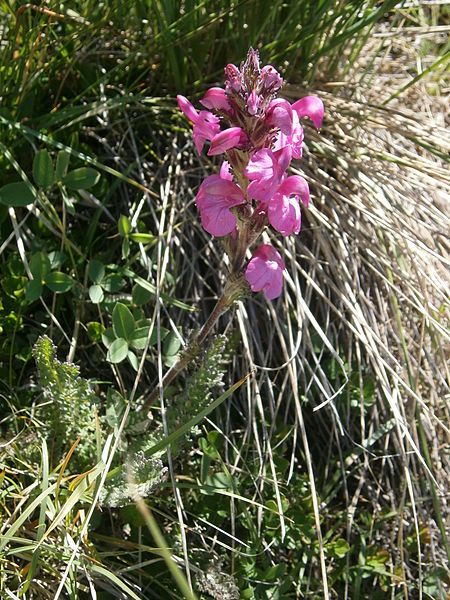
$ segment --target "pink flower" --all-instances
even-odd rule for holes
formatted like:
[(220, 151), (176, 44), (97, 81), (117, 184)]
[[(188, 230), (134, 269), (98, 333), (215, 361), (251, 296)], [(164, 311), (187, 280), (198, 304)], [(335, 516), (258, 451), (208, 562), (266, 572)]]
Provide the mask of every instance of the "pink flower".
[(293, 111), (289, 102), (283, 99), (274, 99), (269, 105), (266, 115), (266, 120), (269, 125), (279, 128), (281, 132), (288, 136), (292, 135), (293, 121)]
[(220, 111), (231, 112), (232, 109), (224, 89), (217, 87), (213, 87), (206, 91), (204, 96), (199, 102), (206, 108), (212, 110), (216, 110)]
[(285, 269), (284, 261), (278, 252), (271, 245), (263, 244), (256, 250), (248, 264), (245, 273), (245, 277), (253, 292), (264, 291), (267, 298), (272, 300), (280, 295), (282, 291), (283, 270)]
[(247, 141), (247, 137), (244, 131), (239, 127), (231, 127), (216, 134), (211, 140), (211, 145), (207, 155), (211, 156), (221, 154), (232, 148), (242, 145)]
[(269, 223), (284, 236), (292, 234), (298, 234), (301, 227), (301, 213), (298, 198), (298, 196), (307, 207), (309, 200), (309, 188), (305, 179), (300, 176), (292, 176), (286, 178), (281, 184), (273, 197), (269, 202), (267, 211)]
[(274, 154), (271, 149), (264, 148), (254, 153), (244, 171), (245, 176), (251, 181), (248, 187), (248, 194), (253, 198), (264, 202), (269, 200), (276, 191), (282, 179), (284, 170)]
[(238, 185), (233, 182), (218, 175), (211, 175), (204, 180), (200, 187), (196, 197), (196, 203), (200, 213), (202, 225), (206, 231), (212, 235), (219, 237), (224, 236), (230, 233), (235, 229), (237, 222), (235, 215), (230, 210), (230, 208), (244, 203), (245, 199), (242, 191)]
[(178, 105), (187, 118), (193, 123), (193, 136), (196, 149), (200, 154), (206, 141), (211, 140), (220, 130), (220, 122), (219, 118), (208, 111), (203, 110), (198, 113), (190, 102), (184, 96), (178, 95), (177, 97)]
[(307, 96), (297, 101), (292, 105), (292, 109), (297, 112), (299, 118), (306, 116), (310, 118), (314, 125), (316, 129), (320, 128), (323, 120), (324, 112), (324, 106), (322, 100), (315, 96)]
[(206, 140), (211, 141), (220, 131), (220, 122), (219, 118), (208, 111), (202, 110), (198, 114), (198, 116), (193, 128), (193, 135), (194, 143), (198, 152), (201, 153)]
[(277, 71), (274, 67), (270, 65), (265, 65), (261, 70), (260, 79), (263, 89), (269, 91), (273, 93), (279, 90), (283, 84), (283, 80)]
[(290, 135), (285, 135), (281, 130), (278, 135), (274, 147), (274, 151), (279, 150), (288, 146), (291, 147), (292, 157), (299, 160), (302, 156), (302, 148), (304, 136), (303, 129), (300, 124), (298, 115), (296, 111), (293, 111), (292, 116), (292, 131)]

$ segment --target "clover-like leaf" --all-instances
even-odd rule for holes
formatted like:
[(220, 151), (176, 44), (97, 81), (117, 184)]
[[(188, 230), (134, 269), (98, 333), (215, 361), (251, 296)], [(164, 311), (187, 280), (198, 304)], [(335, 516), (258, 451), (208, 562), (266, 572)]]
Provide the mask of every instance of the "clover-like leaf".
[(88, 189), (94, 186), (98, 181), (100, 177), (100, 173), (94, 169), (89, 167), (82, 167), (69, 172), (64, 178), (63, 176), (62, 182), (70, 189), (79, 190), (83, 190)]
[(112, 363), (115, 364), (122, 362), (126, 358), (128, 354), (128, 344), (126, 340), (122, 338), (118, 338), (113, 341), (108, 350), (107, 356), (107, 360)]
[(36, 199), (34, 191), (24, 182), (15, 182), (6, 185), (0, 188), (0, 204), (2, 204), (13, 207), (19, 207), (26, 206), (33, 203)]
[(113, 311), (112, 315), (112, 319), (113, 329), (115, 334), (117, 338), (122, 338), (129, 340), (135, 329), (135, 322), (133, 316), (131, 312), (126, 305), (121, 303), (117, 303)]
[(50, 154), (46, 149), (39, 150), (33, 159), (33, 177), (36, 184), (44, 188), (48, 188), (52, 186), (55, 180), (55, 176), (53, 164)]

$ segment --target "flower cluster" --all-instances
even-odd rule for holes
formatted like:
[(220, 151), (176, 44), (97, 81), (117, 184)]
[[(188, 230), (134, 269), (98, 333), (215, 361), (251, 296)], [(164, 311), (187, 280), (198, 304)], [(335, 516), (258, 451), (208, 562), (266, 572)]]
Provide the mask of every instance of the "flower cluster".
[[(225, 155), (219, 174), (209, 176), (202, 183), (197, 194), (196, 202), (204, 229), (211, 234), (223, 238), (235, 272), (244, 269), (246, 251), (258, 238), (267, 224), (284, 236), (299, 233), (301, 226), (300, 202), (307, 207), (309, 200), (309, 189), (306, 180), (299, 175), (289, 177), (286, 173), (292, 159), (301, 159), (304, 134), (299, 120), (308, 116), (318, 130), (321, 126), (324, 110), (322, 101), (314, 96), (307, 96), (292, 104), (278, 95), (284, 81), (274, 67), (267, 65), (261, 68), (257, 51), (250, 49), (246, 60), (239, 69), (231, 63), (225, 67), (225, 88), (214, 87), (208, 90), (200, 101), (204, 109), (199, 111), (183, 96), (177, 96), (179, 107), (193, 125), (193, 139), (198, 152), (209, 142), (208, 156)], [(284, 263), (280, 255), (271, 245), (263, 244), (254, 253), (245, 270), (245, 276), (253, 292), (263, 290), (269, 300), (281, 295)]]

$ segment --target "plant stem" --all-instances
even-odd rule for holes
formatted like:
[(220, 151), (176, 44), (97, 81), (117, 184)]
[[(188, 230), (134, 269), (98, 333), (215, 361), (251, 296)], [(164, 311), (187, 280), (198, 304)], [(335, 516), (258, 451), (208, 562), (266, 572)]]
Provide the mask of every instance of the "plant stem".
[(206, 321), (198, 333), (191, 341), (178, 360), (166, 373), (159, 384), (156, 385), (145, 401), (145, 406), (150, 407), (160, 394), (162, 389), (171, 383), (177, 376), (182, 371), (188, 366), (188, 364), (198, 356), (205, 341), (220, 316), (230, 308), (236, 300), (244, 294), (246, 284), (243, 277), (231, 274), (224, 291), (222, 295), (218, 300), (214, 308)]

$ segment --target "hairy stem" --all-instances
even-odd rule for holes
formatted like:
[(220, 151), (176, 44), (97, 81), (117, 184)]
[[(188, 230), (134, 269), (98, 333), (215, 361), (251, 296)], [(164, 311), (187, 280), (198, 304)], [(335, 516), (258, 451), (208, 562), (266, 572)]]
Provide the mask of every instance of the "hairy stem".
[(233, 304), (237, 300), (243, 295), (246, 289), (246, 284), (244, 278), (240, 275), (231, 274), (224, 291), (208, 318), (198, 333), (188, 345), (178, 360), (166, 373), (159, 384), (155, 386), (145, 401), (145, 406), (148, 407), (160, 396), (161, 390), (171, 383), (177, 376), (182, 371), (198, 356), (206, 340), (215, 324), (221, 315), (229, 309)]

